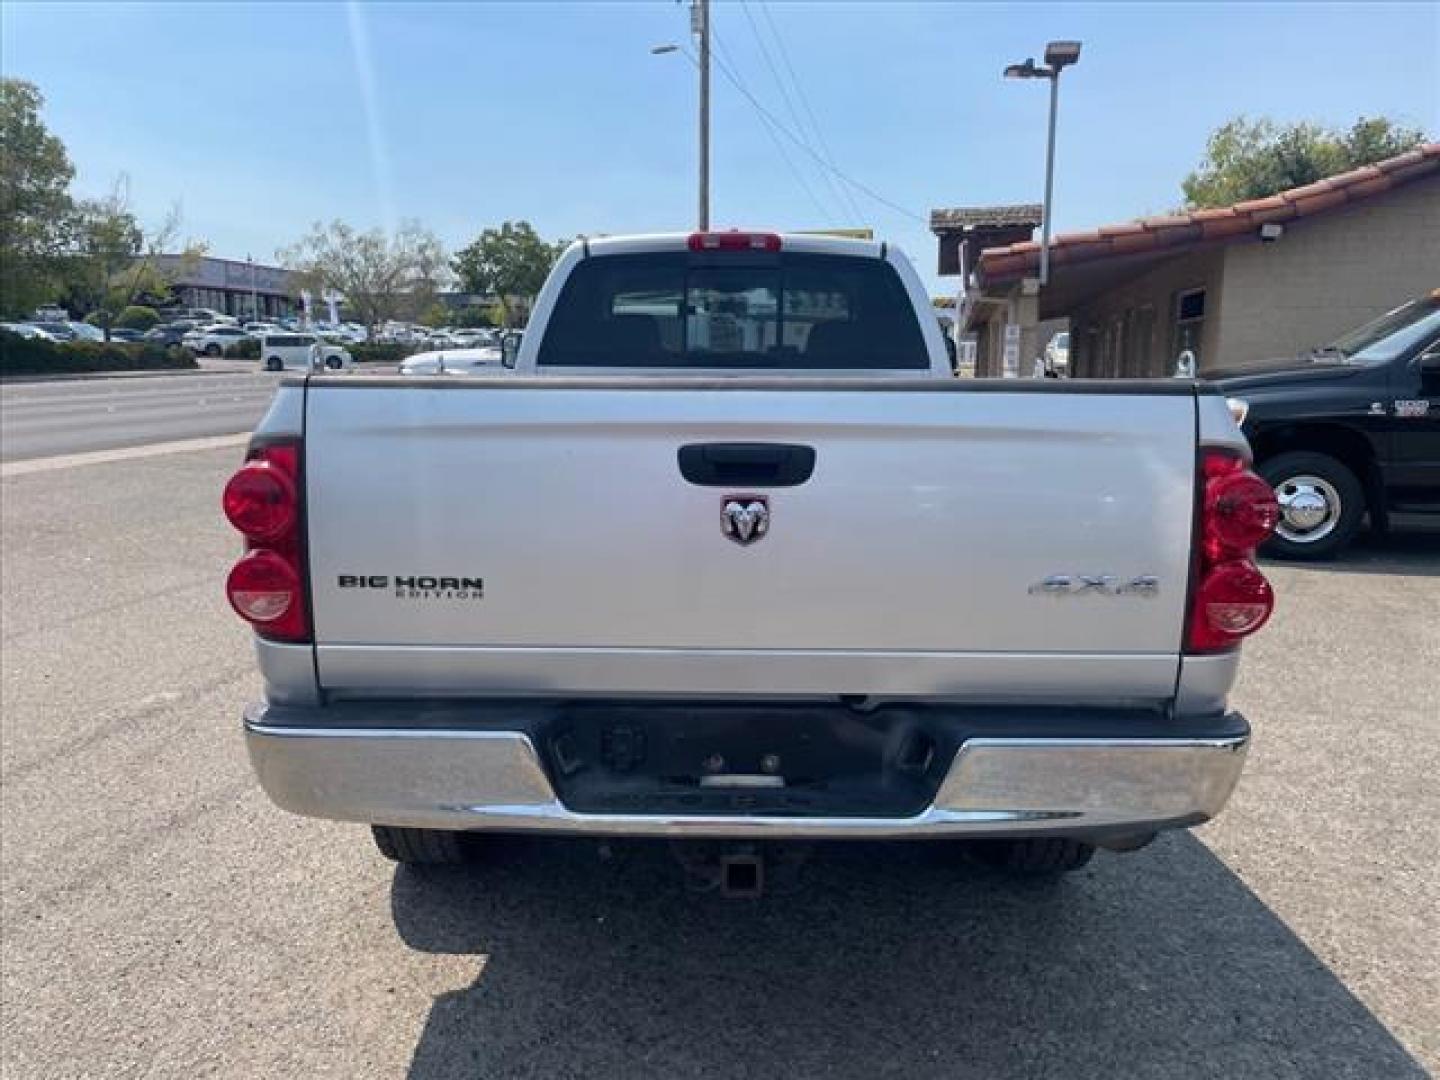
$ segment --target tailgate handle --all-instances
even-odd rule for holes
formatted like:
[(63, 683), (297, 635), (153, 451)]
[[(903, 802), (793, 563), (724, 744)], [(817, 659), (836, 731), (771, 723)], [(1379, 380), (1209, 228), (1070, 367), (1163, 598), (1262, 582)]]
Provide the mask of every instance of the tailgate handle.
[(681, 475), (689, 482), (700, 486), (721, 487), (747, 486), (776, 487), (796, 486), (805, 483), (813, 473), (816, 455), (813, 447), (793, 444), (759, 443), (737, 443), (693, 444), (682, 446), (677, 455)]

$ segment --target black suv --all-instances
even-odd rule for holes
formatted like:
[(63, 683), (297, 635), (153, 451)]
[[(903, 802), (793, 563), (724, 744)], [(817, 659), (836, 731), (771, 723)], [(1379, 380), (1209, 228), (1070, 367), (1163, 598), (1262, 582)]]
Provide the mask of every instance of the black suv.
[(1282, 516), (1264, 554), (1294, 558), (1324, 558), (1335, 554), (1355, 536), (1367, 511), (1375, 528), (1385, 530), (1392, 512), (1440, 514), (1440, 292), (1439, 288), (1347, 334), (1331, 344), (1273, 366), (1207, 374), (1207, 378), (1246, 411), (1242, 426), (1254, 450), (1258, 472), (1274, 486)]

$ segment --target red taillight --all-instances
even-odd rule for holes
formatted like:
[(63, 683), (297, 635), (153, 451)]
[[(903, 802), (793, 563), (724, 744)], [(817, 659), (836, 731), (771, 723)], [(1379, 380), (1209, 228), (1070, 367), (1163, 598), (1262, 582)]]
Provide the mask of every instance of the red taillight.
[(1221, 561), (1228, 553), (1249, 555), (1271, 534), (1279, 518), (1278, 502), (1270, 485), (1248, 469), (1240, 458), (1227, 454), (1207, 452), (1202, 459), (1202, 475), (1204, 479), (1202, 540), (1206, 556), (1213, 562)]
[(233, 607), (242, 617), (258, 626), (280, 625), (301, 603), (301, 584), (295, 569), (288, 561), (273, 551), (257, 548), (249, 552), (232, 568), (227, 580), (227, 594)]
[(228, 520), (246, 537), (247, 554), (233, 567), (226, 584), (227, 596), (233, 608), (267, 638), (298, 643), (311, 640), (300, 526), (300, 448), (297, 442), (286, 441), (253, 448), (245, 465), (235, 473), (225, 487), (221, 503)]
[(1202, 454), (1197, 482), (1202, 486), (1198, 496), (1199, 526), (1197, 533), (1198, 548), (1186, 637), (1186, 652), (1210, 652), (1229, 648), (1264, 625), (1274, 608), (1274, 594), (1267, 580), (1251, 560), (1258, 545), (1269, 536), (1278, 519), (1278, 508), (1272, 488), (1247, 468), (1245, 461), (1230, 451), (1204, 450)]
[(782, 246), (781, 238), (778, 234), (731, 231), (721, 232), (697, 232), (690, 235), (688, 239), (689, 250), (697, 252), (718, 251), (756, 251), (779, 252)]
[(259, 460), (248, 463), (235, 473), (225, 487), (222, 499), (224, 511), (230, 523), (250, 540), (264, 542), (282, 537), (293, 524), (297, 508), (294, 485), (286, 474), (268, 461)]
[(1268, 581), (1253, 563), (1246, 559), (1236, 559), (1212, 567), (1199, 582), (1193, 599), (1188, 644), (1189, 651), (1207, 651), (1226, 648), (1259, 629), (1268, 619), (1274, 607), (1274, 596)]

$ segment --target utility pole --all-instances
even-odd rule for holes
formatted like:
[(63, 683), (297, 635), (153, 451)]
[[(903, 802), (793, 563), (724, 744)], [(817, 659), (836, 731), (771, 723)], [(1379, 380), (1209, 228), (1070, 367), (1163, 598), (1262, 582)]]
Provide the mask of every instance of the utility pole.
[(699, 170), (698, 227), (702, 232), (710, 228), (710, 23), (709, 0), (692, 0), (692, 30), (698, 39), (699, 73)]

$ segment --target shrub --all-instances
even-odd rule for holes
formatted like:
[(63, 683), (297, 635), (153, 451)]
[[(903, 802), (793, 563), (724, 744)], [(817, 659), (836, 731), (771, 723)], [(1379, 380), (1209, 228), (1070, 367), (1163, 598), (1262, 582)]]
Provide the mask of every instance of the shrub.
[(359, 343), (346, 346), (357, 364), (370, 364), (395, 365), (419, 350), (417, 346), (396, 343), (382, 344)]
[(494, 309), (476, 306), (466, 306), (455, 313), (454, 326), (464, 328), (490, 328), (498, 325), (493, 319)]
[(82, 341), (56, 343), (37, 339), (28, 339), (0, 330), (0, 375), (41, 374), (137, 370), (191, 369), (197, 367), (193, 353), (178, 346), (165, 347), (154, 343), (129, 344)]
[(258, 338), (247, 338), (241, 339), (234, 344), (226, 347), (224, 353), (225, 358), (237, 359), (258, 360), (260, 356), (260, 342)]
[(160, 316), (154, 308), (141, 305), (130, 305), (123, 309), (115, 321), (114, 325), (119, 328), (132, 329), (143, 331), (151, 329), (160, 322)]

